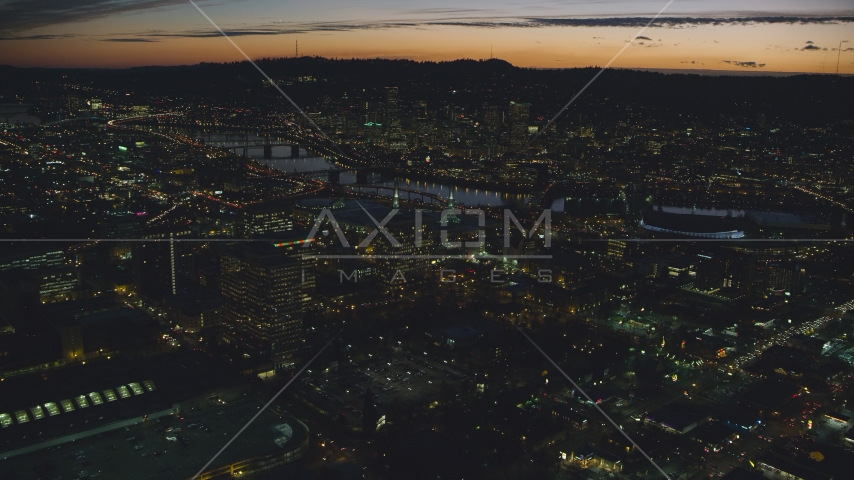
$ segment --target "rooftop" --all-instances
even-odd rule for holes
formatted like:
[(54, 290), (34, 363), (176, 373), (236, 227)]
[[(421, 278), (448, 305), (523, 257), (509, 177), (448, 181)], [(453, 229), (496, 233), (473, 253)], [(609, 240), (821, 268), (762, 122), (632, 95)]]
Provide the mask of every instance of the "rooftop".
[(5, 451), (41, 442), (53, 438), (82, 432), (115, 422), (169, 409), (175, 404), (215, 388), (239, 384), (244, 381), (207, 355), (197, 352), (177, 352), (147, 359), (130, 360), (122, 357), (106, 358), (47, 371), (37, 375), (9, 378), (0, 383), (0, 450)]
[(699, 422), (707, 416), (690, 405), (676, 402), (663, 406), (646, 414), (645, 419), (673, 429), (682, 432), (690, 428), (692, 424)]

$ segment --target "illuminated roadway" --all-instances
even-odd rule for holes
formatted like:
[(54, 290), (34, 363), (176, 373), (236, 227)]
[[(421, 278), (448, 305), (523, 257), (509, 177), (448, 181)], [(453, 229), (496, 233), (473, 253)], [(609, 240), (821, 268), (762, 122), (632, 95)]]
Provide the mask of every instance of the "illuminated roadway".
[[(253, 142), (250, 146), (258, 147), (291, 144), (297, 144), (321, 154), (334, 164), (347, 168), (356, 169), (364, 167), (373, 168), (377, 167), (353, 156), (345, 154), (336, 144), (334, 148), (321, 141), (317, 141), (316, 136), (295, 126), (298, 132), (276, 133), (276, 142), (269, 143)], [(123, 126), (124, 122), (143, 122), (154, 119), (177, 117), (184, 117), (179, 113), (162, 113), (127, 117), (108, 121), (108, 128), (139, 131), (158, 136), (174, 143), (187, 144), (203, 148), (215, 148), (228, 149), (245, 147), (246, 143), (234, 142), (212, 142), (200, 143), (185, 135), (160, 133), (140, 126)], [(290, 173), (274, 169), (254, 167), (250, 162), (249, 168), (259, 174), (258, 178), (281, 177), (293, 178), (298, 177), (305, 178), (315, 176), (321, 173), (328, 174), (335, 170)], [(411, 200), (412, 196), (419, 196), (422, 202), (443, 206), (447, 204), (447, 200), (435, 194), (412, 189), (403, 188), (398, 191), (408, 194), (406, 200)], [(392, 191), (393, 187), (357, 184), (342, 187), (349, 193), (356, 195), (370, 196), (366, 189), (374, 190), (373, 198), (386, 197), (379, 195), (379, 191)], [(290, 195), (283, 198), (293, 198), (315, 193), (326, 187), (330, 182), (325, 183), (315, 179), (307, 179), (315, 184), (316, 188)], [(215, 202), (238, 208), (242, 206), (229, 203), (210, 195), (195, 191), (189, 191), (194, 195), (203, 197)], [(155, 219), (159, 220), (167, 213), (174, 210), (177, 204)], [(197, 127), (191, 124), (183, 127)]]

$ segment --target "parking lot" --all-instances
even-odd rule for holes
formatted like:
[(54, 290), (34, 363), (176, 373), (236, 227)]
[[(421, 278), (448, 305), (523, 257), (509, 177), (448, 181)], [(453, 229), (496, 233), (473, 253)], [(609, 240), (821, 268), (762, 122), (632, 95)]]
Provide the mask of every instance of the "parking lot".
[(749, 377), (736, 373), (735, 375), (729, 376), (723, 375), (718, 379), (710, 384), (708, 388), (701, 393), (701, 396), (718, 403), (729, 403), (735, 401), (739, 394), (746, 389), (750, 388), (753, 382)]
[(426, 405), (436, 400), (443, 383), (450, 385), (453, 390), (459, 391), (459, 383), (471, 376), (450, 362), (421, 354), (401, 352), (374, 356), (363, 362), (343, 366), (338, 371), (326, 372), (314, 376), (300, 391), (306, 398), (329, 414), (336, 415), (344, 411), (347, 416), (359, 419), (367, 388), (371, 390), (379, 408), (396, 401), (407, 403), (411, 406)]
[[(20, 478), (67, 479), (91, 478), (143, 480), (141, 479), (183, 479), (191, 477), (231, 439), (234, 434), (255, 414), (262, 404), (256, 400), (248, 398), (244, 401), (183, 416), (165, 416), (161, 422), (151, 421), (58, 446), (46, 450), (6, 460)], [(276, 447), (273, 440), (277, 434), (272, 429), (276, 424), (287, 423), (294, 427), (294, 439), (303, 429), (290, 418), (271, 409), (264, 412), (214, 463), (212, 467), (229, 463), (269, 452)]]

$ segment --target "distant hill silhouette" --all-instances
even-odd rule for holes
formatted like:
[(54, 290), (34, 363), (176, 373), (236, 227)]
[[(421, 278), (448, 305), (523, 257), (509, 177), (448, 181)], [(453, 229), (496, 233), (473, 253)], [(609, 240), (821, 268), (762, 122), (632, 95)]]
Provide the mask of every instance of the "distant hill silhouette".
[[(433, 106), (445, 102), (466, 108), (475, 108), (485, 103), (505, 107), (509, 100), (531, 102), (533, 115), (552, 116), (598, 71), (598, 67), (563, 69), (538, 69), (520, 68), (500, 59), (433, 62), (381, 59), (333, 59), (317, 57), (260, 59), (256, 62), (269, 75), (281, 83), (286, 92), (301, 105), (313, 105), (325, 96), (339, 99), (344, 93), (365, 90), (381, 99), (384, 86), (399, 86), (401, 99), (426, 101)], [(801, 125), (825, 125), (830, 122), (850, 119), (854, 106), (854, 77), (825, 75), (757, 76), (722, 76), (652, 72), (620, 69), (606, 71), (583, 95), (573, 109), (595, 116), (598, 108), (630, 105), (660, 112), (695, 116), (701, 119), (713, 120), (723, 114), (755, 119), (759, 113), (783, 122), (796, 121)], [(34, 80), (44, 84), (73, 82), (151, 97), (180, 97), (190, 102), (213, 98), (218, 102), (241, 104), (249, 107), (282, 100), (274, 89), (265, 87), (264, 78), (246, 61), (230, 63), (202, 63), (197, 65), (166, 67), (158, 66), (121, 69), (28, 69), (1, 66), (0, 73), (5, 80), (0, 90), (6, 97), (21, 93), (25, 98), (35, 94)], [(286, 83), (291, 77), (310, 75), (318, 79), (316, 83)]]

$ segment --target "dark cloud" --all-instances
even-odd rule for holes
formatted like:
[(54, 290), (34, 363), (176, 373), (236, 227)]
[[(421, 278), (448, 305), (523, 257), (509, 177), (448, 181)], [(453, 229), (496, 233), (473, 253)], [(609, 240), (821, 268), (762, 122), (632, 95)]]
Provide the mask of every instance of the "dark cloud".
[(814, 42), (810, 40), (809, 40), (804, 43), (808, 44), (813, 44)]
[[(289, 34), (306, 33), (312, 31), (305, 29), (231, 29), (227, 30), (223, 29), (224, 33), (229, 37), (250, 36), (282, 35)], [(146, 35), (150, 37), (158, 37), (167, 38), (171, 37), (188, 38), (203, 38), (220, 37), (223, 35), (215, 30), (201, 30), (197, 31), (192, 31), (169, 33), (157, 33)]]
[[(754, 17), (661, 17), (653, 21), (650, 26), (671, 27), (710, 25), (721, 25), (786, 24), (826, 24), (849, 23), (854, 22), (854, 17), (848, 16), (825, 17), (787, 16), (758, 16)], [(612, 18), (527, 18), (527, 22), (533, 25), (568, 26), (588, 26), (643, 27), (650, 23), (651, 17), (619, 17)]]
[(747, 68), (755, 68), (759, 67), (760, 68), (765, 67), (766, 63), (759, 63), (752, 61), (740, 61), (722, 60), (722, 62), (735, 66)]
[(636, 36), (638, 37), (634, 37), (638, 40), (651, 40), (651, 38), (644, 36)]
[(821, 47), (820, 47), (813, 45), (806, 45), (806, 46), (801, 49), (801, 50), (806, 51), (817, 50), (821, 50)]
[(99, 41), (107, 42), (130, 43), (143, 43), (158, 42), (159, 40), (144, 38), (110, 38), (106, 39), (103, 39)]
[[(287, 35), (307, 33), (338, 32), (361, 30), (370, 30), (407, 27), (419, 27), (418, 23), (409, 23), (400, 22), (396, 23), (381, 23), (377, 24), (371, 23), (362, 24), (342, 23), (325, 23), (295, 24), (285, 27), (226, 28), (222, 31), (229, 37), (250, 36), (264, 36)], [(164, 37), (199, 38), (218, 37), (222, 35), (219, 31), (210, 29), (170, 33), (166, 32), (143, 34), (139, 35), (151, 38)]]
[(184, 0), (9, 0), (0, 4), (0, 32), (12, 33), (42, 27), (66, 23), (85, 21), (123, 13), (184, 4)]
[[(361, 23), (330, 22), (275, 24), (248, 28), (239, 28), (223, 29), (228, 36), (258, 36), (332, 32), (437, 26), (455, 26), (485, 28), (535, 28), (555, 26), (583, 27), (608, 26), (618, 27), (633, 26), (645, 26), (651, 19), (646, 17), (622, 18), (579, 18), (575, 19), (531, 18), (509, 20), (469, 20), (464, 18), (440, 20)], [(854, 17), (771, 17), (701, 18), (674, 17), (657, 19), (653, 26), (678, 28), (685, 25), (784, 23), (833, 23), (854, 22)], [(152, 37), (185, 37), (194, 38), (215, 37), (222, 34), (213, 29), (180, 32), (140, 34)], [(650, 37), (639, 36), (638, 40), (652, 41)]]
[(421, 9), (414, 9), (407, 12), (408, 13), (418, 15), (448, 14), (473, 13), (482, 13), (482, 10), (472, 9), (439, 8), (423, 8)]
[[(230, 29), (227, 34), (237, 36), (262, 35), (278, 35), (299, 33), (435, 26), (461, 26), (483, 28), (499, 28), (506, 27), (529, 28), (558, 26), (575, 27), (643, 27), (650, 23), (652, 17), (557, 18), (527, 17), (473, 17), (482, 10), (458, 8), (425, 8), (407, 12), (419, 18), (423, 15), (432, 15), (436, 17), (407, 21), (396, 21), (365, 23), (338, 23), (334, 22), (292, 23)], [(0, 0), (0, 33), (9, 36), (16, 33), (47, 26), (91, 20), (131, 12), (185, 5), (187, 0)], [(670, 28), (710, 25), (802, 24), (825, 24), (854, 23), (854, 16), (821, 17), (817, 16), (748, 16), (742, 17), (662, 17), (654, 20), (650, 26)], [(220, 34), (212, 29), (158, 34), (162, 36), (187, 37), (214, 37)], [(206, 4), (214, 0), (197, 0)], [(639, 39), (650, 40), (647, 36)]]
[(40, 34), (38, 35), (9, 36), (4, 37), (0, 37), (0, 41), (7, 40), (50, 40), (68, 38), (76, 36), (72, 34)]

